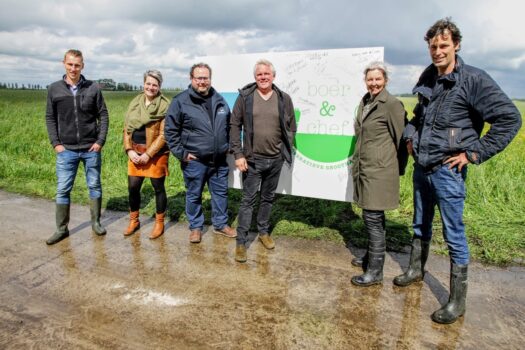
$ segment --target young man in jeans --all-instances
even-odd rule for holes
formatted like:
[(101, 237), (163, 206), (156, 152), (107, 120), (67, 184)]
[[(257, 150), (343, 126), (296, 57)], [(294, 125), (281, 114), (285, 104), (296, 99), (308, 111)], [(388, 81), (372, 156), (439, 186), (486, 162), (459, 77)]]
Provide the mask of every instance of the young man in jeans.
[[(422, 74), (413, 91), (418, 95), (418, 103), (414, 110), (414, 117), (405, 128), (404, 135), (408, 149), (415, 159), (413, 179), (414, 195), (413, 241), (409, 267), (406, 272), (394, 279), (394, 284), (403, 287), (422, 280), (425, 272), (424, 268), (429, 252), (435, 206), (439, 208), (441, 214), (444, 238), (449, 250), (451, 265), (450, 274), (450, 295), (448, 303), (432, 314), (432, 321), (447, 324), (454, 322), (465, 313), (469, 253), (463, 220), (463, 211), (466, 194), (465, 182), (468, 164), (480, 164), (504, 149), (517, 133), (521, 125), (521, 118), (517, 108), (486, 72), (465, 64), (458, 54), (462, 37), (457, 26), (447, 18), (438, 21), (428, 30), (425, 37), (432, 63)], [(482, 136), (485, 121), (491, 125), (489, 130)]]
[(81, 51), (71, 49), (65, 53), (63, 61), (65, 73), (62, 79), (50, 85), (48, 89), (46, 117), (46, 122), (49, 139), (56, 153), (57, 192), (56, 197), (56, 232), (45, 242), (49, 245), (54, 244), (69, 236), (68, 228), (70, 207), (70, 196), (80, 161), (84, 164), (85, 175), (91, 201), (90, 205), (92, 229), (96, 235), (106, 235), (106, 230), (100, 223), (102, 192), (100, 177), (101, 165), (101, 150), (105, 142), (108, 129), (108, 112), (101, 91), (96, 83), (85, 79), (81, 72), (84, 67), (83, 58)]

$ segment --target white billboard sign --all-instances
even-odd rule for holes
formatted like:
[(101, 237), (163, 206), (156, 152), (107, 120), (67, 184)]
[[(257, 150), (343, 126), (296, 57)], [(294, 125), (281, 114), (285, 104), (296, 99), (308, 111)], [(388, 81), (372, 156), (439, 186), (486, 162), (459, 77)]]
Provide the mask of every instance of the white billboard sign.
[[(284, 165), (276, 193), (343, 201), (352, 201), (351, 158), (355, 143), (353, 124), (359, 102), (366, 91), (363, 76), (363, 70), (371, 61), (383, 61), (384, 49), (380, 47), (366, 48), (264, 53), (227, 56), (210, 56), (201, 58), (213, 69), (212, 86), (226, 98), (231, 109), (238, 95), (238, 90), (250, 82), (254, 82), (253, 69), (255, 62), (262, 58), (267, 59), (273, 63), (276, 69), (276, 76), (274, 83), (281, 89), (291, 95), (295, 110), (295, 115), (298, 127), (294, 145), (294, 155), (291, 167)], [(242, 175), (235, 169), (231, 158), (230, 186), (238, 188), (242, 186)]]

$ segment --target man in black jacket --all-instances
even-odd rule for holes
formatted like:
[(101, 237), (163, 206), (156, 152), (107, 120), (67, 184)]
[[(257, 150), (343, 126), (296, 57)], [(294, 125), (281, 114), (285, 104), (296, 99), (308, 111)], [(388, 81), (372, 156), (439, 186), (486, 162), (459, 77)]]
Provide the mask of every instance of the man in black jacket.
[[(447, 18), (436, 22), (427, 32), (425, 37), (433, 64), (423, 72), (413, 92), (419, 96), (414, 112), (414, 117), (405, 129), (404, 136), (410, 153), (414, 156), (415, 162), (413, 179), (414, 193), (414, 213), (413, 226), (414, 234), (408, 271), (394, 279), (394, 285), (405, 286), (423, 279), (425, 263), (428, 257), (435, 205), (440, 209), (444, 239), (448, 246), (451, 263), (450, 294), (448, 303), (432, 314), (432, 320), (438, 323), (453, 323), (464, 314), (467, 288), (467, 269), (469, 261), (469, 253), (463, 220), (463, 211), (466, 194), (465, 183), (468, 163), (479, 164), (505, 149), (521, 127), (521, 119), (518, 109), (486, 72), (465, 64), (457, 54), (460, 48), (461, 35), (457, 26)], [(481, 137), (485, 121), (491, 125), (487, 133)]]
[(100, 217), (102, 197), (102, 191), (100, 178), (101, 164), (101, 150), (105, 142), (108, 126), (108, 112), (101, 92), (97, 84), (84, 78), (81, 72), (84, 67), (83, 58), (81, 51), (71, 49), (65, 53), (63, 62), (66, 73), (62, 79), (50, 85), (48, 89), (46, 117), (46, 122), (49, 139), (56, 153), (57, 192), (56, 199), (56, 232), (45, 242), (49, 245), (57, 243), (69, 235), (68, 229), (70, 206), (70, 196), (80, 161), (84, 164), (87, 186), (89, 190), (92, 231), (98, 235), (106, 235), (106, 229), (100, 225)]
[(172, 153), (179, 159), (186, 187), (186, 213), (189, 223), (190, 232), (189, 239), (191, 243), (200, 243), (204, 222), (204, 216), (202, 206), (202, 193), (206, 183), (211, 194), (212, 214), (212, 223), (214, 227), (214, 233), (219, 234), (232, 238), (236, 237), (236, 231), (228, 225), (228, 177), (229, 169), (226, 158), (229, 147), (228, 143), (230, 111), (226, 101), (211, 85), (211, 68), (206, 63), (197, 63), (190, 69), (190, 86), (174, 98), (167, 112), (164, 131), (166, 141)]
[[(272, 63), (266, 60), (260, 60), (255, 64), (254, 71), (255, 83), (248, 84), (240, 90), (240, 94), (235, 103), (232, 114), (230, 147), (235, 157), (235, 165), (243, 174), (243, 197), (239, 208), (235, 260), (239, 262), (245, 262), (247, 258), (246, 244), (257, 193), (260, 187), (260, 201), (257, 222), (260, 242), (268, 249), (272, 249), (276, 246), (270, 235), (270, 216), (275, 191), (277, 187), (283, 162), (291, 163), (293, 139), (296, 131), (296, 126), (293, 103), (289, 95), (282, 91), (273, 84), (275, 76), (275, 69)], [(243, 138), (241, 143), (241, 130)]]

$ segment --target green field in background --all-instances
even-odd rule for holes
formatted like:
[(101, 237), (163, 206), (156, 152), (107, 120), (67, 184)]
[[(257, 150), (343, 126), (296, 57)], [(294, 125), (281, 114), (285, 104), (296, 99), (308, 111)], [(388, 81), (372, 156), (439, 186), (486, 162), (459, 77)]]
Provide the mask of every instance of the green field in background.
[[(480, 166), (470, 166), (467, 181), (468, 194), (464, 217), (473, 258), (479, 261), (495, 264), (516, 264), (525, 265), (525, 237), (523, 233), (525, 224), (525, 133), (524, 128), (505, 151)], [(0, 90), (0, 188), (9, 191), (51, 199), (55, 196), (55, 156), (48, 139), (45, 124), (45, 109), (46, 91), (18, 90)], [(366, 236), (358, 207), (348, 203), (300, 197), (279, 195), (272, 214), (274, 234), (315, 239), (326, 239), (364, 247), (366, 243)], [(102, 178), (104, 206), (109, 209), (127, 211), (127, 158), (122, 148), (122, 133), (124, 112), (136, 92), (104, 92), (110, 115), (110, 129), (103, 152)], [(390, 250), (400, 250), (411, 241), (412, 195), (411, 181), (412, 167), (410, 162), (406, 174), (401, 179), (401, 204), (399, 209), (387, 213), (387, 245)], [(178, 162), (170, 156), (170, 174), (166, 183), (168, 194), (168, 214), (172, 220), (185, 220), (184, 209), (185, 190)], [(88, 197), (84, 178), (80, 170), (71, 199), (78, 203), (88, 203)], [(143, 213), (154, 214), (154, 192), (147, 180), (143, 189)], [(446, 255), (447, 249), (443, 242), (439, 215), (436, 215), (433, 250)], [(241, 195), (240, 191), (231, 189), (229, 194), (231, 219), (234, 227)], [(410, 116), (416, 101), (412, 98), (401, 98)], [(204, 201), (207, 219), (211, 211), (209, 192), (204, 192)], [(525, 101), (515, 101), (522, 115), (525, 110)], [(49, 220), (54, 220), (54, 213), (50, 213)], [(50, 234), (45, 232), (42, 238)]]

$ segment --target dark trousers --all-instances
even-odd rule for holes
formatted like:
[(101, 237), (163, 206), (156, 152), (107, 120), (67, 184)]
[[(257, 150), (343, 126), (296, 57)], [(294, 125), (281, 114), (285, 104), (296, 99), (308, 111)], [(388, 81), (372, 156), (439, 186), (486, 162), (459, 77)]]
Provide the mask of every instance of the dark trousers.
[(260, 199), (259, 208), (257, 216), (257, 224), (258, 232), (264, 234), (269, 233), (271, 210), (283, 163), (283, 159), (280, 157), (273, 159), (266, 159), (258, 158), (248, 162), (248, 170), (243, 175), (243, 195), (238, 215), (237, 240), (237, 244), (246, 244), (248, 234), (252, 219), (253, 209), (255, 205), (257, 193), (260, 187)]
[[(141, 195), (140, 193), (143, 182), (145, 178), (136, 176), (128, 176), (128, 183), (129, 203), (130, 211), (137, 211), (140, 209), (141, 199)], [(150, 178), (151, 183), (154, 189), (155, 194), (156, 206), (156, 213), (165, 213), (167, 206), (167, 197), (165, 189), (165, 176), (160, 178)]]

